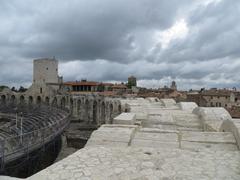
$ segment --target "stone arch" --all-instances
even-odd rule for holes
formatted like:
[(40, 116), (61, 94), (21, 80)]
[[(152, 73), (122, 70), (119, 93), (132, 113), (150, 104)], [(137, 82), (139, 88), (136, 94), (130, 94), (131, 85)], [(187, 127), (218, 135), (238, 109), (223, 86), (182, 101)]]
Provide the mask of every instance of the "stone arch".
[(89, 116), (90, 104), (89, 100), (87, 100), (89, 99), (85, 100), (85, 119), (83, 119), (87, 122), (89, 122), (90, 118)]
[(31, 105), (33, 104), (33, 98), (34, 97), (30, 96), (28, 98), (28, 104)]
[(52, 106), (57, 107), (57, 98), (55, 96), (52, 101)]
[(40, 105), (42, 100), (40, 96), (37, 96), (36, 104), (39, 105)]
[(62, 97), (60, 103), (61, 108), (65, 108), (66, 104), (66, 100), (65, 97)]
[(46, 105), (49, 105), (50, 101), (49, 97), (47, 96), (46, 95), (45, 100)]
[(81, 111), (80, 113), (81, 109), (81, 100), (79, 98), (77, 101), (77, 115), (80, 116), (81, 115)]
[(109, 112), (110, 124), (114, 123), (113, 122), (113, 105), (114, 104), (110, 103), (109, 108)]
[(74, 99), (70, 98), (70, 104), (69, 109), (70, 107), (70, 112), (73, 113), (73, 100)]
[(105, 110), (106, 112), (105, 106), (105, 102), (102, 102), (101, 107), (101, 124), (105, 124), (106, 123), (105, 120), (106, 120), (105, 113), (106, 115)]
[(118, 114), (121, 114), (122, 112), (121, 104), (119, 104), (118, 107)]
[(10, 99), (10, 104), (14, 105), (15, 103), (16, 105), (16, 99), (15, 95), (12, 95)]
[(21, 105), (25, 104), (25, 98), (22, 94), (20, 97), (20, 103)]
[(96, 99), (93, 103), (93, 124), (97, 124), (97, 118), (98, 112), (97, 114), (98, 109), (98, 105)]
[(5, 95), (1, 95), (1, 102), (2, 104), (6, 104), (6, 96)]

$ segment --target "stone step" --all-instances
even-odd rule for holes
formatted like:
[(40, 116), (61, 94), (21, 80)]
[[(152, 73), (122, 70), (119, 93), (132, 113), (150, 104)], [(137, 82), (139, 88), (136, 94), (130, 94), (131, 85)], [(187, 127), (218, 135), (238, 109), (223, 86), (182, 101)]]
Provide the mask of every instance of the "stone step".
[[(236, 145), (236, 141), (232, 133), (226, 132), (187, 132), (185, 131), (180, 133), (176, 131), (162, 132), (158, 132), (155, 130), (151, 132), (151, 130), (147, 128), (147, 131), (140, 131), (136, 132), (131, 142), (131, 146), (136, 147), (142, 147), (165, 148), (179, 148), (180, 145), (182, 149), (197, 150), (205, 149), (218, 150), (226, 150), (233, 151), (238, 150)], [(179, 137), (181, 140), (181, 146), (179, 142), (179, 141)]]

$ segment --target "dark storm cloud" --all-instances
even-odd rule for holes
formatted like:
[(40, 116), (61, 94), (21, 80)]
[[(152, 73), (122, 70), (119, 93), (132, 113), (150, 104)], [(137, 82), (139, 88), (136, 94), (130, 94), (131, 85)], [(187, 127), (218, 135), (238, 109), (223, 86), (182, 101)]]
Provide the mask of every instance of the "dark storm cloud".
[(32, 59), (42, 57), (55, 57), (60, 60), (60, 71), (66, 80), (79, 80), (83, 78), (101, 81), (125, 81), (130, 74), (138, 77), (140, 85), (155, 87), (162, 86), (175, 80), (181, 88), (220, 87), (228, 87), (237, 86), (240, 79), (240, 48), (239, 44), (240, 40), (240, 3), (236, 0), (197, 0), (193, 1), (185, 0), (181, 1), (175, 0), (100, 0), (71, 0), (67, 1), (47, 0), (38, 1), (26, 0), (21, 1), (17, 0), (1, 0), (0, 5), (0, 61), (1, 65), (0, 78), (0, 84), (18, 85), (23, 84), (30, 84), (32, 71)]
[[(104, 59), (111, 61), (126, 62), (133, 60), (130, 56), (135, 47), (131, 45), (138, 34), (150, 32), (154, 29), (165, 29), (171, 26), (175, 19), (175, 16), (178, 9), (177, 0), (165, 0), (161, 1), (149, 0), (134, 0), (130, 1), (126, 0), (117, 1), (105, 0), (100, 1), (98, 0), (88, 1), (84, 0), (80, 1), (73, 0), (60, 2), (56, 0), (40, 1), (38, 4), (29, 0), (20, 3), (15, 1), (16, 5), (11, 2), (5, 3), (4, 7), (13, 14), (9, 19), (16, 24), (14, 28), (20, 28), (21, 34), (17, 34), (21, 37), (13, 37), (13, 42), (19, 44), (21, 54), (26, 57), (47, 56), (51, 56), (55, 55), (62, 59), (68, 60), (77, 59), (87, 60)], [(11, 43), (7, 38), (6, 42)], [(30, 6), (25, 6), (27, 2)], [(21, 14), (24, 10), (25, 15)]]

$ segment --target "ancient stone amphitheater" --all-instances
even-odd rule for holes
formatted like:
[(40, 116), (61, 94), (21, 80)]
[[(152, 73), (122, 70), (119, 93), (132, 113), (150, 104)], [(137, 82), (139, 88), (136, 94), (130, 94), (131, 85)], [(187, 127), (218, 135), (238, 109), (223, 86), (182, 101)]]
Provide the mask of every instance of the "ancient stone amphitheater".
[(240, 179), (240, 154), (239, 150), (240, 144), (239, 138), (240, 120), (231, 118), (229, 114), (222, 108), (205, 108), (199, 107), (194, 103), (177, 103), (171, 99), (162, 99), (150, 98), (146, 99), (137, 98), (133, 99), (125, 99), (121, 100), (122, 107), (129, 107), (129, 112), (121, 114), (114, 119), (112, 125), (103, 125), (97, 130), (92, 135), (85, 147), (61, 161), (38, 173), (28, 179), (94, 179), (98, 180), (115, 179), (147, 179), (151, 180), (164, 179), (217, 179), (233, 179), (237, 180)]
[[(37, 169), (41, 169), (53, 163), (61, 148), (61, 135), (64, 130), (70, 123), (69, 117), (78, 121), (84, 122), (89, 126), (96, 128), (105, 123), (112, 123), (114, 117), (122, 111), (121, 108), (120, 103), (117, 99), (107, 98), (95, 95), (91, 95), (71, 96), (66, 94), (64, 95), (58, 95), (50, 97), (36, 96), (26, 93), (17, 93), (10, 91), (5, 92), (0, 92), (0, 169), (0, 173), (3, 174), (20, 177), (24, 177), (37, 171)], [(39, 162), (41, 167), (34, 167), (34, 160), (35, 154), (40, 154), (39, 151), (44, 155), (37, 159), (49, 159), (49, 162)], [(32, 168), (25, 173), (24, 174), (25, 168), (30, 166)], [(54, 153), (49, 155), (49, 151), (54, 151)], [(30, 164), (26, 161), (32, 161)]]
[(226, 110), (222, 108), (207, 108), (199, 107), (194, 103), (176, 103), (173, 99), (141, 98), (132, 98), (128, 99), (116, 99), (116, 102), (120, 102), (123, 113), (113, 119), (111, 124), (101, 125), (97, 130), (93, 132), (85, 147), (75, 153), (32, 176), (26, 179), (44, 179), (49, 180), (62, 179), (97, 179), (95, 180), (118, 179), (186, 179), (240, 179), (240, 154), (239, 150), (240, 144), (240, 120), (236, 119), (232, 119)]

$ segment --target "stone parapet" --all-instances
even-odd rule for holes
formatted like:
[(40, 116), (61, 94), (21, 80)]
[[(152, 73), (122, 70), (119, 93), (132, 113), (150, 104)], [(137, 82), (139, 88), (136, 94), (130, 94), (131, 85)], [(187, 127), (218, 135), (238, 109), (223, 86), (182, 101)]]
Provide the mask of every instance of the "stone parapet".
[(227, 120), (231, 120), (232, 119), (229, 113), (223, 108), (218, 108), (208, 107), (210, 108), (202, 107), (198, 107), (193, 110), (193, 113), (197, 114), (200, 118), (200, 122), (204, 131), (221, 131), (221, 128), (223, 121)]

